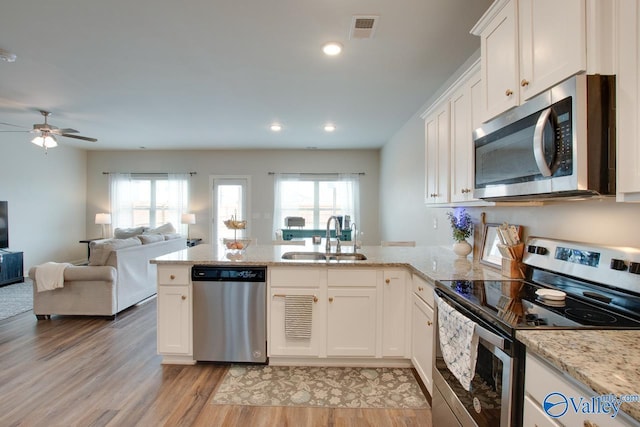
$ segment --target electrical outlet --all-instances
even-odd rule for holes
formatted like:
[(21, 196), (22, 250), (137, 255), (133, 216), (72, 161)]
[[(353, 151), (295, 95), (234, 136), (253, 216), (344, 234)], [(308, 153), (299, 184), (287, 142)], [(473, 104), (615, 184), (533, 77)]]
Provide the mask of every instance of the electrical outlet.
[(433, 228), (436, 229), (438, 228), (438, 223), (437, 218), (434, 217), (433, 220)]

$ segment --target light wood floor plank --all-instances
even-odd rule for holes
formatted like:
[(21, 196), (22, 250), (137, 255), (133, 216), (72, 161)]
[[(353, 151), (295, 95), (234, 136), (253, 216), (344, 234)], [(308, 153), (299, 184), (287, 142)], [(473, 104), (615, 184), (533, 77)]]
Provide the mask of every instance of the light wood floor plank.
[(31, 312), (0, 321), (0, 426), (90, 426), (94, 427), (129, 426), (249, 426), (256, 427), (287, 426), (296, 427), (341, 426), (349, 427), (390, 426), (431, 427), (431, 410), (349, 409), (285, 407), (258, 407), (209, 404), (210, 400), (229, 366), (205, 363), (192, 366), (162, 365), (160, 356), (156, 355), (156, 301), (152, 301), (121, 313), (115, 320), (101, 318), (61, 317), (38, 322)]

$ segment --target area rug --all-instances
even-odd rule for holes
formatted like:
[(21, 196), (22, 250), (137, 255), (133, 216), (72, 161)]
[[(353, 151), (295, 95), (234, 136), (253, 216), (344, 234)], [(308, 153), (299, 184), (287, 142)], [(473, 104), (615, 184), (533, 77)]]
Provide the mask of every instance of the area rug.
[(32, 283), (28, 278), (23, 282), (0, 287), (0, 320), (2, 320), (16, 315), (33, 309), (33, 294)]
[(248, 365), (233, 365), (229, 370), (211, 401), (212, 404), (261, 406), (304, 406), (346, 408), (402, 408), (415, 409), (430, 408), (410, 369), (386, 368), (295, 367), (264, 366)]

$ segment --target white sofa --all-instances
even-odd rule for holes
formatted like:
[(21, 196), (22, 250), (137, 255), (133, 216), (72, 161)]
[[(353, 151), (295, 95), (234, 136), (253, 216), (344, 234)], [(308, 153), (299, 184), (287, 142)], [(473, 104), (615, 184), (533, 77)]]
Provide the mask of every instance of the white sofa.
[[(148, 243), (143, 241), (133, 245), (121, 245), (123, 239), (114, 239), (91, 242), (90, 266), (69, 266), (64, 270), (64, 287), (53, 290), (37, 292), (36, 267), (30, 268), (29, 277), (33, 280), (34, 314), (40, 319), (48, 318), (52, 315), (84, 315), (113, 316), (125, 309), (155, 294), (157, 289), (156, 285), (157, 267), (149, 263), (151, 259), (173, 252), (186, 249), (186, 239), (182, 237)], [(138, 239), (134, 237), (127, 240)]]

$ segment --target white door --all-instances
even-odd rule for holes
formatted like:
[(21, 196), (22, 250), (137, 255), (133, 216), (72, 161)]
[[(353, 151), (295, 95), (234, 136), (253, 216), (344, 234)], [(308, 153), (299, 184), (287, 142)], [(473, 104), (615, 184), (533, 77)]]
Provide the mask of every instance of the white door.
[[(250, 200), (249, 195), (250, 178), (246, 176), (211, 176), (212, 200), (212, 215), (211, 240), (212, 244), (218, 244), (222, 238), (250, 238), (250, 218), (248, 217), (250, 210), (248, 205)], [(226, 228), (223, 221), (231, 218), (233, 215), (238, 220), (247, 220), (247, 229), (234, 231)]]

